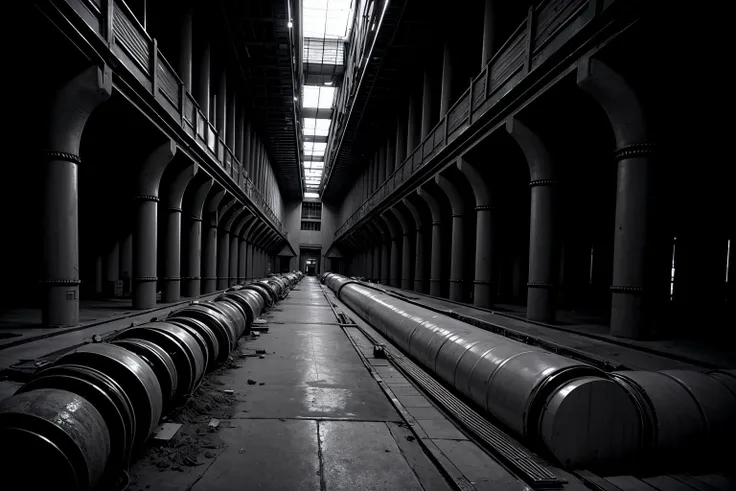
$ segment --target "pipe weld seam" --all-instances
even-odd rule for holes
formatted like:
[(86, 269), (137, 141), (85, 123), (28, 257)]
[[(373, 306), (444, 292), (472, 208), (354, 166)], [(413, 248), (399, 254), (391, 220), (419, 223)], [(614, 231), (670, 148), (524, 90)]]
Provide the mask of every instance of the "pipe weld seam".
[(77, 155), (72, 153), (59, 151), (47, 150), (43, 150), (42, 153), (43, 158), (48, 161), (64, 161), (72, 163), (76, 165), (81, 165), (81, 158)]
[(530, 188), (538, 186), (552, 186), (556, 184), (556, 181), (553, 179), (543, 179), (539, 180), (533, 180), (529, 182), (529, 186)]
[(613, 285), (610, 288), (611, 291), (617, 293), (640, 293), (644, 291), (644, 287), (635, 286)]
[(555, 288), (556, 285), (554, 283), (534, 282), (528, 282), (527, 285), (528, 287), (537, 288)]
[(187, 277), (183, 277), (183, 279), (188, 280), (199, 280), (202, 278), (199, 276), (185, 276)]
[(189, 220), (195, 222), (201, 222), (203, 221), (201, 217), (190, 217)]
[(157, 196), (151, 195), (137, 195), (136, 194), (135, 199), (141, 201), (146, 201), (159, 202), (159, 198)]
[(452, 214), (452, 218), (463, 218), (464, 214)]
[(159, 277), (155, 276), (147, 276), (143, 277), (134, 277), (133, 280), (135, 282), (148, 282), (157, 281)]
[(497, 210), (499, 206), (491, 205), (479, 205), (475, 207), (476, 212), (477, 211), (488, 211)]
[(201, 277), (201, 279), (206, 280), (216, 280), (219, 278), (217, 277)]
[(614, 151), (614, 161), (618, 162), (618, 161), (630, 158), (647, 157), (654, 155), (656, 152), (656, 143), (651, 142), (649, 143), (640, 143), (628, 145), (620, 148)]
[(44, 279), (39, 279), (39, 283), (48, 285), (53, 286), (75, 286), (80, 284), (82, 282), (78, 279), (55, 279), (48, 278)]
[(179, 276), (165, 276), (160, 278), (162, 279), (160, 280), (167, 281), (177, 281), (181, 280), (181, 277)]
[(169, 207), (168, 210), (169, 212), (180, 213), (182, 212), (182, 208), (178, 207)]
[(480, 285), (491, 285), (494, 284), (490, 281), (477, 280), (473, 280), (473, 284)]
[(448, 281), (451, 283), (463, 283), (464, 281), (465, 280), (451, 279)]

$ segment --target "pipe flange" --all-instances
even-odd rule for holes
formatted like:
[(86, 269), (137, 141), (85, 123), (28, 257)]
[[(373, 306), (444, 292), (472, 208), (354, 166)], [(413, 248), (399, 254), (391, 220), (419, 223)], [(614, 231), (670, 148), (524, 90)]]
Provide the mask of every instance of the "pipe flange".
[(140, 201), (146, 201), (159, 202), (159, 198), (157, 196), (151, 195), (137, 195), (133, 198)]
[(169, 207), (167, 211), (177, 213), (182, 213), (182, 208), (178, 207)]
[(64, 161), (76, 164), (77, 165), (81, 165), (81, 158), (77, 155), (72, 153), (66, 152), (57, 151), (49, 150), (43, 150), (42, 153), (43, 158), (47, 161)]
[(475, 207), (476, 212), (477, 211), (491, 211), (496, 210), (500, 207), (492, 205), (479, 205)]
[(533, 180), (529, 182), (529, 187), (531, 188), (539, 186), (552, 186), (556, 184), (556, 180), (552, 179), (543, 179), (539, 180)]
[(529, 282), (528, 281), (527, 286), (533, 288), (545, 288), (550, 289), (555, 288), (556, 285), (552, 283), (536, 282)]
[(487, 281), (475, 280), (471, 283), (475, 284), (486, 285), (491, 285), (494, 284), (490, 281)]
[(202, 218), (198, 217), (189, 217), (189, 220), (195, 222), (201, 222), (203, 221)]
[(656, 152), (656, 143), (640, 143), (636, 144), (628, 145), (614, 151), (614, 160), (617, 162), (629, 158), (648, 157), (654, 155)]
[(159, 278), (164, 281), (180, 281), (182, 278), (179, 276), (166, 276)]
[(183, 279), (188, 280), (201, 280), (201, 277), (199, 276), (185, 276), (187, 277), (183, 277)]
[(202, 280), (216, 280), (219, 278), (217, 277), (201, 277)]
[(644, 287), (634, 286), (612, 285), (610, 288), (611, 291), (617, 293), (629, 293), (636, 294), (644, 292)]
[(465, 280), (449, 279), (449, 282), (452, 283), (463, 283), (464, 281)]
[(78, 279), (50, 279), (39, 279), (39, 283), (51, 286), (77, 286), (81, 284), (81, 281)]
[(452, 214), (452, 218), (463, 218), (464, 214)]
[(441, 222), (439, 221), (432, 221), (431, 224), (433, 226), (437, 225), (437, 226), (441, 225)]
[(135, 282), (150, 282), (157, 281), (159, 277), (155, 276), (151, 276), (147, 277), (136, 277), (132, 279)]

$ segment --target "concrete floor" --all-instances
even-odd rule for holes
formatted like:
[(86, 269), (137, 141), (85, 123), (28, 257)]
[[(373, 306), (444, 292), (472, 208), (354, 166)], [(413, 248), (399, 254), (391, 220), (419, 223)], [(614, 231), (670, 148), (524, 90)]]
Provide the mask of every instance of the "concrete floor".
[[(158, 469), (155, 459), (143, 457), (132, 469), (132, 491), (148, 489), (179, 491), (218, 491), (248, 489), (271, 490), (322, 490), (448, 491), (452, 489), (432, 458), (422, 448), (411, 430), (365, 365), (349, 338), (338, 323), (316, 279), (309, 276), (266, 316), (270, 331), (255, 340), (241, 341), (241, 350), (264, 349), (267, 353), (264, 358), (250, 357), (238, 359), (241, 368), (216, 373), (216, 386), (235, 391), (230, 417), (221, 421), (216, 436), (216, 450), (198, 466)], [(468, 471), (479, 486), (472, 485), (470, 477), (463, 479), (471, 489), (491, 489), (483, 474), (497, 473), (500, 467), (445, 419), (408, 381), (396, 378), (396, 387), (406, 389), (406, 400), (415, 418), (426, 420), (427, 428), (448, 448), (444, 449), (456, 461), (472, 463)], [(523, 489), (522, 484), (502, 468), (507, 486), (495, 489)], [(191, 424), (181, 430), (192, 433)]]

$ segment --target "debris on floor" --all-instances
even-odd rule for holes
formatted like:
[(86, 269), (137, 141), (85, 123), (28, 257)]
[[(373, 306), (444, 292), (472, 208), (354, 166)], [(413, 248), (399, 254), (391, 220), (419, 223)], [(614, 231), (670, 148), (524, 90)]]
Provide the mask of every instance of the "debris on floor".
[(257, 382), (256, 381), (252, 379), (248, 379), (247, 382), (250, 385), (255, 385)]
[(154, 443), (162, 443), (167, 442), (174, 438), (183, 425), (178, 423), (164, 423), (156, 429), (152, 438)]
[(208, 429), (216, 429), (219, 427), (220, 421), (220, 420), (216, 418), (212, 418), (214, 419), (211, 419), (208, 425)]

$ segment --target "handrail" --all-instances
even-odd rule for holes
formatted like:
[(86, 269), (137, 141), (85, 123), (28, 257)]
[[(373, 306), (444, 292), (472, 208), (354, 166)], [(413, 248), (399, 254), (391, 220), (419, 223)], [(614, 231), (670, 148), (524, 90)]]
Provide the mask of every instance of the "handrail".
[[(268, 219), (274, 228), (286, 238), (286, 229), (257, 188), (246, 174), (245, 168), (232, 149), (228, 147), (213, 125), (202, 112), (199, 103), (187, 89), (177, 72), (162, 54), (157, 42), (143, 27), (124, 0), (102, 0), (101, 9), (87, 9), (96, 19), (97, 23), (90, 23), (87, 18), (79, 16), (80, 20), (96, 31), (109, 50), (115, 45), (121, 48), (122, 55), (113, 54), (125, 67), (126, 59), (133, 64), (128, 68), (138, 80), (147, 80), (156, 102), (163, 108), (163, 112), (173, 118), (190, 138), (221, 167), (225, 168), (229, 158), (231, 167), (227, 172), (230, 179)], [(119, 38), (114, 17), (116, 11), (132, 25), (139, 42), (144, 43), (148, 48), (147, 66), (141, 66), (140, 61), (131, 56), (130, 47), (123, 38)], [(180, 91), (179, 101), (171, 101), (169, 96), (161, 88), (161, 83), (159, 79), (157, 62), (160, 62), (173, 78)], [(74, 4), (86, 5), (85, 0), (64, 0), (72, 7), (71, 11), (78, 12)], [(238, 181), (233, 178), (235, 166), (238, 166)], [(191, 111), (185, 111), (187, 97), (191, 106)], [(160, 89), (165, 97), (158, 97)], [(200, 124), (202, 125), (202, 134), (198, 133)], [(151, 73), (141, 71), (150, 69)], [(136, 77), (136, 70), (141, 72)], [(147, 82), (141, 81), (145, 86)]]
[[(411, 176), (404, 173), (407, 165), (413, 165), (417, 152), (420, 151), (419, 164), (411, 169), (412, 173), (425, 165), (449, 145), (450, 136), (467, 124), (473, 124), (473, 88), (477, 82), (485, 78), (486, 82), (482, 101), (478, 105), (479, 109), (498, 88), (512, 78), (519, 68), (513, 69), (503, 83), (492, 89), (491, 84), (494, 64), (505, 58), (511, 58), (511, 47), (517, 42), (519, 37), (524, 33), (526, 41), (523, 48), (526, 60), (531, 60), (535, 51), (550, 42), (551, 38), (569, 25), (571, 19), (582, 11), (592, 12), (591, 17), (598, 14), (596, 7), (598, 0), (581, 0), (572, 13), (562, 8), (556, 15), (569, 15), (548, 38), (540, 40), (537, 47), (534, 42), (538, 27), (536, 20), (541, 12), (554, 4), (558, 0), (544, 0), (529, 11), (527, 16), (484, 67), (479, 74), (471, 79), (470, 85), (426, 136), (421, 140), (398, 167), (372, 192), (363, 201), (335, 232), (334, 236), (336, 240), (361, 219), (385, 200)], [(444, 146), (438, 146), (433, 143), (433, 149), (427, 157), (422, 154), (426, 143), (435, 138), (435, 134), (443, 125), (445, 129)], [(461, 104), (467, 104), (467, 114), (461, 119), (455, 122), (455, 128), (449, 131), (450, 117)], [(526, 75), (533, 69), (524, 62), (521, 68), (527, 70)], [(385, 191), (386, 186), (394, 186), (390, 192)], [(383, 193), (382, 199), (375, 199), (379, 193)], [(400, 183), (394, 179), (400, 174)], [(590, 9), (583, 9), (587, 5)], [(503, 67), (506, 71), (509, 67)]]

